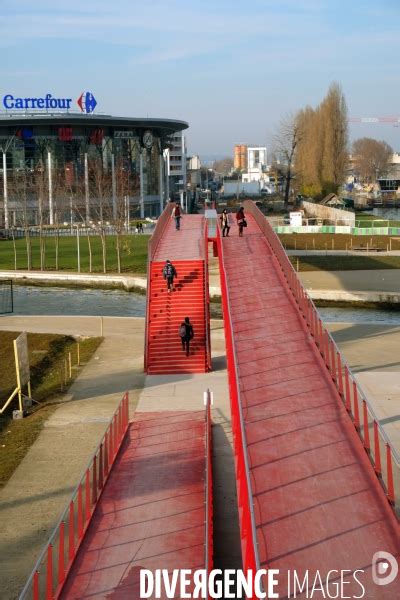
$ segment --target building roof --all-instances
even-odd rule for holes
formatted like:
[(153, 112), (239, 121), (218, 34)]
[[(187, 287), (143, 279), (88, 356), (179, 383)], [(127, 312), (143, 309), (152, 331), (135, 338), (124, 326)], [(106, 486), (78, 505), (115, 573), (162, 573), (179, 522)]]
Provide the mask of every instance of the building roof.
[(152, 130), (157, 136), (166, 136), (178, 131), (181, 131), (188, 128), (188, 123), (184, 121), (179, 120), (156, 118), (145, 118), (117, 117), (95, 113), (88, 114), (68, 112), (25, 112), (5, 112), (0, 115), (0, 136), (5, 134), (12, 134), (14, 130), (23, 127), (38, 127), (42, 128), (51, 127), (87, 127), (108, 128), (112, 130), (124, 130), (128, 131), (135, 130), (142, 131), (148, 129)]

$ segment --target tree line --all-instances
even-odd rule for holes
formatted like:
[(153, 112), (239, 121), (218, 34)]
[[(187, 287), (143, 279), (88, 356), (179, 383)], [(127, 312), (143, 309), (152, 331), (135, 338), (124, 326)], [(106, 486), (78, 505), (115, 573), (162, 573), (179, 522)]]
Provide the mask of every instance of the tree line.
[(356, 178), (362, 182), (370, 182), (383, 175), (388, 166), (393, 150), (386, 142), (367, 138), (358, 139), (353, 142), (351, 151), (352, 165), (350, 160), (347, 104), (341, 87), (337, 82), (332, 82), (322, 102), (315, 107), (308, 106), (283, 119), (274, 138), (275, 169), (281, 172), (285, 181), (284, 197), (287, 204), (291, 189), (295, 190), (299, 193), (316, 198), (321, 198), (330, 193), (337, 193), (351, 168)]

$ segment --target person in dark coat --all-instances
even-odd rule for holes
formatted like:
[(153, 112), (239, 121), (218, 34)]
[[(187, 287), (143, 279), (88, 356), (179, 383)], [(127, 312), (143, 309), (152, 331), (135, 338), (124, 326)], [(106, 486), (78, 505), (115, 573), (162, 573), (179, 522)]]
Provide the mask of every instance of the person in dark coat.
[(163, 274), (163, 278), (166, 280), (168, 293), (170, 293), (175, 290), (174, 285), (174, 278), (177, 277), (177, 272), (174, 266), (171, 262), (171, 261), (167, 259), (164, 267), (162, 272)]
[(193, 327), (190, 321), (189, 317), (185, 317), (185, 321), (181, 323), (179, 330), (179, 334), (181, 338), (182, 346), (183, 351), (186, 351), (186, 356), (189, 356), (189, 351), (190, 341), (193, 339), (194, 335)]
[(243, 229), (246, 223), (245, 218), (244, 212), (244, 208), (240, 206), (240, 208), (236, 214), (236, 218), (239, 229), (239, 237), (243, 237)]

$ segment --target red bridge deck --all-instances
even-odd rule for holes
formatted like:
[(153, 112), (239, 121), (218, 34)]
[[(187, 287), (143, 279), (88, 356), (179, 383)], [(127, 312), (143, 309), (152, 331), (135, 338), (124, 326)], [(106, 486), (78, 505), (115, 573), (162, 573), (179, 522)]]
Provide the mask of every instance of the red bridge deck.
[[(300, 317), (297, 306), (278, 268), (269, 246), (253, 217), (249, 216), (247, 229), (242, 240), (235, 235), (223, 240), (228, 287), (248, 448), (260, 560), (262, 565), (280, 569), (281, 573), (296, 569), (302, 580), (306, 569), (310, 572), (309, 586), (313, 581), (317, 569), (324, 578), (330, 570), (348, 570), (363, 569), (366, 573), (360, 577), (366, 589), (365, 598), (393, 600), (400, 597), (400, 577), (391, 585), (378, 587), (371, 581), (371, 564), (374, 553), (383, 549), (399, 557), (398, 524), (370, 464), (369, 460), (313, 342)], [(361, 595), (361, 587), (347, 573), (346, 580), (353, 581), (344, 587), (346, 597)], [(287, 585), (280, 578), (279, 596), (287, 598)]]
[(139, 598), (139, 569), (188, 569), (205, 568), (205, 419), (204, 412), (160, 412), (138, 414), (128, 433), (65, 585), (61, 597), (65, 600), (89, 598), (95, 599), (119, 600)]

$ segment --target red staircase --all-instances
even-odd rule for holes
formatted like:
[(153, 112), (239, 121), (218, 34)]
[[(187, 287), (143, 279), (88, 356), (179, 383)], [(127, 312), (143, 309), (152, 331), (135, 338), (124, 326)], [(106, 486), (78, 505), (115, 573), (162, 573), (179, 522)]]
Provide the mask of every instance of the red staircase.
[[(205, 292), (205, 262), (201, 260), (172, 260), (178, 275), (175, 279), (175, 292), (168, 293), (166, 283), (161, 273), (166, 262), (150, 262), (150, 283), (148, 323), (148, 349), (147, 370), (148, 374), (202, 373), (207, 371), (206, 311)], [(186, 358), (179, 335), (179, 326), (187, 315), (190, 319), (194, 332), (194, 338), (190, 344), (190, 355)]]

